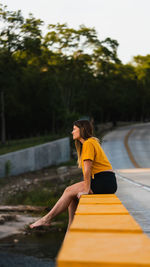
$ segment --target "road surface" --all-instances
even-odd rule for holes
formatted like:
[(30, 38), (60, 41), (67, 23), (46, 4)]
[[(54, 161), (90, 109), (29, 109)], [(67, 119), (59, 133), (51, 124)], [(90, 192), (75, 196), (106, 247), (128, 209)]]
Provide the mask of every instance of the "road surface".
[(112, 165), (117, 175), (118, 186), (117, 195), (132, 215), (141, 226), (145, 233), (150, 237), (150, 123), (146, 123), (144, 124), (135, 124), (135, 125), (118, 128), (118, 129), (107, 134), (104, 138), (102, 146)]

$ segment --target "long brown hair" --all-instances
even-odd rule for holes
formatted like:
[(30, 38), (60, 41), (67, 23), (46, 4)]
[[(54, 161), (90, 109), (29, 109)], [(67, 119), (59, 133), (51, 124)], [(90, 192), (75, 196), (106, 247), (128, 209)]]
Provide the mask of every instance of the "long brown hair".
[[(100, 141), (97, 138), (93, 137), (93, 125), (87, 120), (78, 120), (73, 123), (73, 126), (77, 126), (80, 130), (80, 134), (81, 138), (84, 138), (82, 139), (86, 140), (91, 137), (92, 137), (98, 141)], [(81, 167), (81, 158), (82, 148), (82, 144), (79, 140), (75, 140), (75, 145), (77, 152), (78, 158), (77, 163), (78, 161), (78, 167), (82, 168)]]

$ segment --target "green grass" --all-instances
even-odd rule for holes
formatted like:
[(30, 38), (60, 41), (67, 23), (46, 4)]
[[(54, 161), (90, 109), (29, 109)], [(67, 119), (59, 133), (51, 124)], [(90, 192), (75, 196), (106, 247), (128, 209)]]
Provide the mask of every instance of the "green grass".
[(54, 196), (55, 195), (48, 190), (42, 189), (42, 191), (39, 187), (39, 189), (36, 189), (29, 192), (26, 191), (19, 193), (16, 194), (15, 197), (12, 197), (8, 198), (6, 204), (8, 205), (12, 205), (10, 204), (16, 205), (20, 204), (23, 205), (48, 206), (53, 206), (56, 202), (58, 199), (58, 197)]
[[(25, 191), (18, 193), (14, 196), (12, 196), (8, 197), (6, 201), (6, 205), (22, 205), (41, 206), (48, 207), (49, 209), (50, 210), (55, 204), (60, 197), (63, 191), (63, 188), (59, 189), (59, 185), (58, 188), (54, 190), (54, 188), (53, 187), (49, 188), (50, 182), (46, 181), (48, 182), (43, 183), (43, 184), (41, 187), (33, 189), (30, 191)], [(55, 220), (56, 221), (61, 221), (66, 229), (68, 219), (68, 215), (67, 212), (64, 212), (56, 217)], [(40, 216), (47, 214), (47, 211), (42, 211), (44, 212), (40, 212)]]
[(21, 191), (13, 195), (8, 196), (7, 200), (6, 201), (6, 205), (24, 205), (41, 206), (52, 207), (57, 201), (61, 195), (68, 184), (67, 180), (62, 183), (60, 180), (52, 181), (46, 180), (48, 181), (41, 181), (43, 180), (39, 181), (38, 185), (31, 185), (33, 186), (29, 188), (31, 189)]
[(0, 155), (8, 153), (27, 148), (35, 146), (42, 144), (65, 137), (66, 136), (60, 135), (47, 135), (43, 136), (39, 136), (30, 138), (22, 139), (7, 141), (5, 145), (1, 144), (0, 145)]

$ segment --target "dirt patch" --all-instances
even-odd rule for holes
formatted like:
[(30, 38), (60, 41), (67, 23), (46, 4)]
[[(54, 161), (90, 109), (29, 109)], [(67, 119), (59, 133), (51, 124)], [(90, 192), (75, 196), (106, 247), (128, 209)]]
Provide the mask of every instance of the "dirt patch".
[[(38, 171), (24, 174), (7, 178), (0, 179), (0, 239), (11, 235), (25, 232), (29, 234), (29, 230), (28, 225), (34, 221), (38, 218), (42, 216), (43, 213), (47, 213), (52, 207), (56, 202), (59, 197), (62, 193), (66, 186), (72, 184), (76, 182), (81, 181), (82, 174), (80, 169), (75, 166), (62, 166), (60, 167), (48, 168)], [(64, 229), (67, 219), (67, 215), (62, 215), (57, 219), (53, 223), (53, 227), (51, 227), (50, 231), (57, 229)], [(25, 201), (30, 203), (29, 205), (24, 203)], [(59, 224), (63, 224), (60, 228)], [(49, 229), (44, 229), (45, 232)]]
[[(18, 193), (21, 194), (21, 192), (29, 192), (34, 189), (38, 188), (44, 183), (42, 182), (50, 181), (54, 191), (59, 191), (59, 189), (77, 181), (81, 180), (82, 174), (81, 175), (81, 170), (79, 169), (75, 166), (62, 166), (60, 167), (54, 167), (46, 168), (42, 170), (28, 173), (16, 176), (12, 176), (8, 178), (1, 178), (0, 181), (0, 201), (1, 205), (6, 205), (7, 203), (8, 198), (17, 196)], [(54, 187), (53, 185), (55, 185), (55, 189)], [(46, 187), (45, 190), (46, 192)]]

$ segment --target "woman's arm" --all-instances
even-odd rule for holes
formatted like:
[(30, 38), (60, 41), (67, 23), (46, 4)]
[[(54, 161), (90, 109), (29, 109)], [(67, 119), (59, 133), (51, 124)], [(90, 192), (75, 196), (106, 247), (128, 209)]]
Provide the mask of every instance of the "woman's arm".
[(84, 160), (84, 177), (85, 187), (85, 191), (89, 193), (90, 189), (91, 179), (92, 163), (93, 163), (92, 160)]
[(77, 196), (78, 196), (79, 199), (81, 195), (86, 194), (92, 193), (91, 188), (90, 190), (91, 178), (92, 162), (93, 164), (92, 160), (84, 160), (84, 192), (79, 192)]

